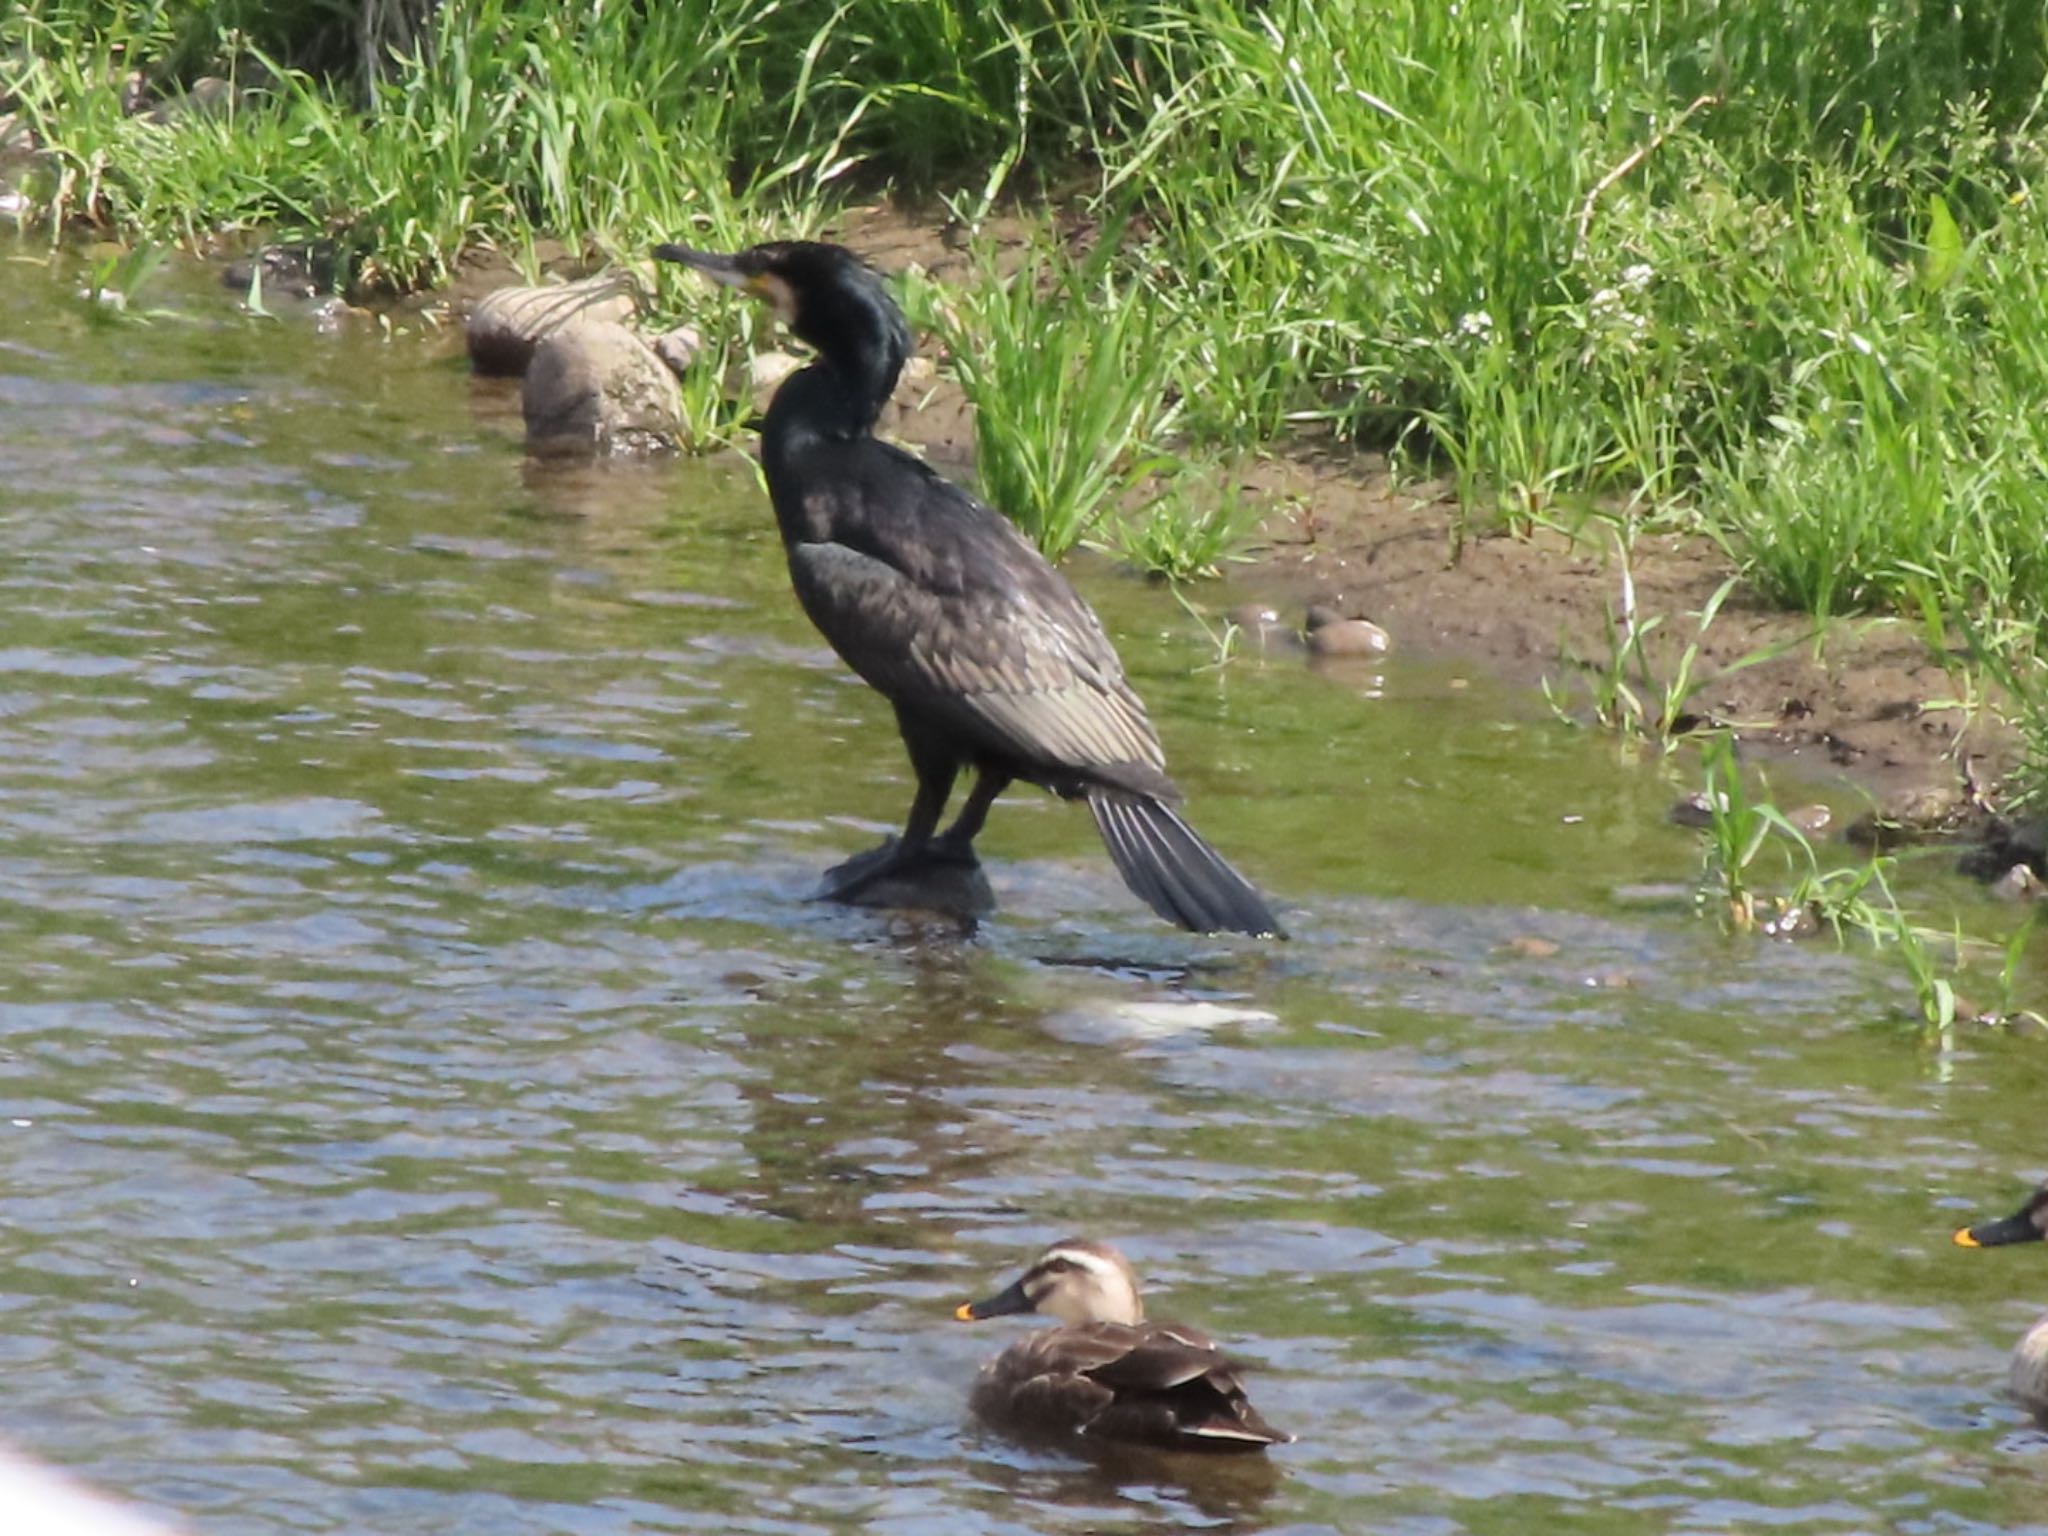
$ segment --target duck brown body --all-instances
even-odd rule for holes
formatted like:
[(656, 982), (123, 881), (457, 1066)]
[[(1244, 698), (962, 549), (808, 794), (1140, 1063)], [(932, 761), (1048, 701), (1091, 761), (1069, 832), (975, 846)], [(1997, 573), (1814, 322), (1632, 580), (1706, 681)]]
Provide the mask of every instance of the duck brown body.
[(1064, 1319), (1063, 1325), (1016, 1340), (980, 1370), (969, 1401), (977, 1415), (1009, 1432), (1035, 1438), (1072, 1439), (1208, 1452), (1257, 1451), (1294, 1438), (1267, 1422), (1249, 1401), (1237, 1367), (1208, 1335), (1184, 1324), (1145, 1320), (1133, 1271), (1115, 1248), (1081, 1239), (1069, 1239), (1048, 1247), (1018, 1281), (994, 1297), (960, 1307), (955, 1315), (964, 1320), (1040, 1310)]
[(1050, 1438), (1081, 1435), (1095, 1440), (1204, 1451), (1253, 1451), (1293, 1438), (1269, 1424), (1250, 1403), (1235, 1367), (1203, 1332), (1182, 1325), (1096, 1323), (1064, 1326), (1017, 1341), (982, 1368), (969, 1402), (980, 1417), (1018, 1433)]

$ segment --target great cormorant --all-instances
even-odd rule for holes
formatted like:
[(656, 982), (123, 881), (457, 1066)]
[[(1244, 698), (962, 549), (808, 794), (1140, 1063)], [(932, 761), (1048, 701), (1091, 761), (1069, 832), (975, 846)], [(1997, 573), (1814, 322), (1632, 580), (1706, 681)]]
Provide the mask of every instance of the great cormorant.
[[(850, 901), (885, 877), (911, 873), (923, 863), (975, 864), (972, 845), (995, 798), (1016, 779), (1086, 803), (1123, 879), (1156, 913), (1193, 931), (1279, 935), (1281, 927), (1264, 898), (1183, 821), (1157, 736), (1093, 610), (1009, 521), (908, 454), (873, 437), (873, 427), (912, 349), (907, 323), (877, 274), (843, 246), (804, 241), (767, 243), (727, 256), (665, 243), (653, 253), (772, 303), (779, 317), (819, 355), (779, 387), (762, 426), (763, 467), (796, 592), (807, 614), (847, 665), (892, 702), (918, 785), (903, 835), (830, 871), (821, 895)], [(942, 835), (936, 830), (958, 772), (969, 766), (978, 774), (957, 819)]]

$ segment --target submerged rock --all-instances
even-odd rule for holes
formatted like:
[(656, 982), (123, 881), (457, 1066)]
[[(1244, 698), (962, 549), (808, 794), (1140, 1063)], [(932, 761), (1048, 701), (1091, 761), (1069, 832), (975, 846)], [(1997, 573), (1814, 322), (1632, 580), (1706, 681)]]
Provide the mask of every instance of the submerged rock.
[(1984, 828), (1981, 843), (1963, 853), (1958, 862), (1959, 872), (1981, 881), (1992, 882), (2005, 878), (2016, 865), (2024, 865), (2036, 876), (2048, 876), (2048, 819), (2033, 817), (2016, 821), (2003, 816), (1991, 816)]
[(1788, 820), (1800, 831), (1809, 837), (1817, 836), (1825, 832), (1833, 822), (1833, 811), (1827, 806), (1817, 802), (1808, 805), (1797, 807), (1786, 813)]
[(507, 287), (488, 293), (472, 308), (466, 324), (466, 340), (472, 368), (479, 373), (515, 376), (526, 372), (543, 340), (569, 326), (587, 324), (623, 325), (634, 317), (638, 306), (637, 288), (630, 277), (622, 273), (609, 273), (571, 283), (538, 287)]
[(299, 300), (312, 300), (333, 283), (334, 255), (331, 245), (302, 243), (265, 246), (251, 256), (230, 261), (222, 268), (222, 285), (233, 291), (265, 299), (284, 297)]
[(1984, 814), (1978, 804), (1958, 786), (1934, 785), (1906, 790), (1891, 796), (1873, 810), (1857, 818), (1844, 830), (1844, 837), (1853, 844), (1878, 852), (1918, 843), (1956, 838)]
[(1728, 807), (1727, 797), (1723, 794), (1710, 795), (1705, 791), (1696, 791), (1680, 797), (1667, 811), (1667, 820), (1675, 825), (1693, 828), (1705, 828), (1711, 826), (1717, 812), (1725, 813)]
[(530, 453), (583, 454), (656, 451), (678, 447), (687, 435), (676, 377), (641, 337), (617, 323), (582, 323), (550, 334), (536, 351), (523, 381), (521, 401)]
[(1341, 618), (1311, 627), (1306, 638), (1310, 654), (1321, 657), (1355, 657), (1384, 655), (1391, 649), (1391, 639), (1384, 629), (1368, 620), (1355, 618)]
[(995, 911), (995, 897), (980, 864), (940, 860), (927, 860), (869, 882), (852, 895), (835, 894), (827, 884), (814, 893), (812, 900), (828, 900), (866, 908), (931, 912), (971, 922)]
[(1043, 1027), (1056, 1038), (1070, 1043), (1099, 1046), (1140, 1045), (1203, 1038), (1216, 1029), (1232, 1026), (1255, 1030), (1270, 1028), (1278, 1023), (1277, 1015), (1263, 1009), (1229, 1006), (1196, 999), (1172, 999), (1151, 1001), (1096, 999), (1046, 1017)]

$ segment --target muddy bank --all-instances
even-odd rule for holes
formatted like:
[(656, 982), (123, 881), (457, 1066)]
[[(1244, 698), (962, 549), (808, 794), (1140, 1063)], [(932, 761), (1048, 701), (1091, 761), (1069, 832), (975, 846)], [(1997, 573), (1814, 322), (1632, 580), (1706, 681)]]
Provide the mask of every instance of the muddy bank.
[[(1586, 709), (1594, 668), (1609, 663), (1609, 626), (1623, 608), (1624, 571), (1603, 524), (1594, 523), (1578, 541), (1544, 528), (1528, 537), (1491, 536), (1456, 542), (1460, 513), (1451, 487), (1440, 483), (1396, 485), (1383, 458), (1327, 445), (1291, 444), (1237, 472), (1242, 484), (1272, 509), (1224, 585), (1233, 601), (1256, 600), (1297, 625), (1310, 604), (1323, 603), (1383, 625), (1397, 647), (1453, 656), (1518, 684), (1563, 686)], [(1678, 677), (1687, 647), (1697, 647), (1687, 711), (1703, 726), (1730, 727), (1748, 754), (1795, 761), (1809, 773), (1845, 776), (1881, 801), (1922, 789), (1957, 790), (1966, 756), (1976, 783), (1997, 783), (2018, 764), (2019, 737), (1986, 709), (1959, 706), (1960, 687), (1914, 625), (1900, 620), (1838, 620), (1819, 631), (1810, 616), (1765, 608), (1738, 587), (1702, 636), (1697, 616), (1733, 571), (1726, 557), (1706, 539), (1663, 536), (1639, 538), (1628, 560), (1639, 624), (1663, 617), (1643, 647), (1658, 682)], [(967, 281), (973, 270), (953, 227), (880, 208), (848, 212), (830, 231), (888, 271), (916, 264), (945, 281)], [(963, 464), (972, 452), (971, 413), (943, 383), (927, 407), (899, 419), (896, 433), (944, 460)], [(1029, 230), (1020, 222), (981, 232), (1021, 260)], [(1091, 228), (1077, 220), (1061, 230), (1071, 241), (1091, 238)]]
[(1997, 781), (2019, 761), (2018, 736), (1984, 708), (1966, 709), (1955, 699), (1960, 687), (1914, 625), (1891, 619), (1840, 620), (1818, 627), (1810, 616), (1763, 607), (1737, 587), (1702, 634), (1698, 617), (1732, 571), (1725, 557), (1707, 540), (1667, 535), (1639, 538), (1625, 565), (1597, 523), (1576, 541), (1550, 530), (1455, 541), (1459, 518), (1455, 498), (1441, 485), (1397, 486), (1376, 456), (1273, 461), (1245, 477), (1285, 508), (1263, 526), (1253, 564), (1236, 580), (1290, 612), (1318, 600), (1376, 620), (1402, 645), (1465, 657), (1514, 682), (1561, 687), (1588, 714), (1597, 672), (1609, 667), (1630, 581), (1639, 625), (1662, 616), (1643, 644), (1652, 685), (1631, 666), (1628, 683), (1654, 710), (1657, 687), (1683, 675), (1687, 648), (1696, 648), (1685, 712), (1694, 728), (1727, 727), (1749, 751), (1795, 760), (1810, 771), (1846, 774), (1881, 798), (1916, 786), (1955, 786), (1966, 756), (1977, 782)]

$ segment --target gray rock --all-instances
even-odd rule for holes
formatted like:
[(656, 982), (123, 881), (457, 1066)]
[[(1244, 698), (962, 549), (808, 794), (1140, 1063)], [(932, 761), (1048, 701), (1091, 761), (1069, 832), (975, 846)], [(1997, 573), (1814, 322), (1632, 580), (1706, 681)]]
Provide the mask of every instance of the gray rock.
[(2048, 889), (2027, 863), (2016, 863), (1988, 885), (1989, 893), (1999, 899), (2020, 902), (2029, 902), (2041, 899)]
[(226, 114), (235, 103), (235, 91), (227, 80), (217, 77), (202, 77), (194, 81), (187, 91), (145, 107), (147, 96), (145, 83), (138, 76), (134, 79), (132, 97), (124, 92), (124, 109), (131, 113), (140, 112), (152, 122), (168, 126), (182, 119), (211, 117)]
[(1672, 805), (1667, 814), (1667, 820), (1676, 825), (1695, 828), (1705, 828), (1712, 825), (1717, 811), (1725, 813), (1728, 808), (1728, 801), (1725, 793), (1711, 796), (1705, 791), (1694, 791), (1682, 797)]
[(765, 413), (777, 389), (791, 374), (805, 366), (805, 359), (786, 353), (772, 350), (753, 354), (738, 365), (729, 381), (729, 394), (750, 399), (757, 413)]
[(521, 387), (528, 451), (552, 455), (659, 451), (677, 447), (687, 438), (680, 392), (671, 370), (639, 336), (616, 322), (587, 322), (552, 332), (536, 350)]
[(939, 861), (925, 861), (870, 881), (851, 896), (832, 895), (822, 889), (813, 897), (866, 908), (928, 912), (972, 922), (993, 912), (997, 903), (980, 863), (962, 864)]
[(589, 323), (625, 324), (633, 318), (638, 308), (638, 289), (628, 274), (609, 273), (576, 282), (542, 287), (507, 287), (485, 295), (472, 309), (465, 329), (471, 365), (479, 373), (517, 376), (525, 372), (542, 340), (569, 325)]
[(1391, 648), (1391, 639), (1383, 628), (1366, 619), (1340, 618), (1313, 626), (1309, 631), (1307, 641), (1310, 652), (1315, 656), (1332, 657), (1376, 656), (1385, 654)]
[(685, 324), (676, 327), (654, 338), (651, 344), (656, 353), (672, 372), (681, 378), (704, 353), (704, 341), (701, 332), (692, 325)]

